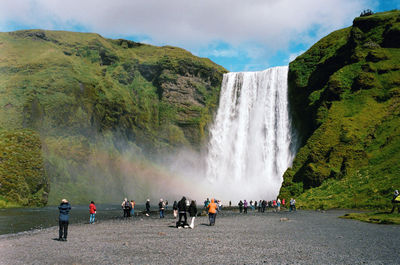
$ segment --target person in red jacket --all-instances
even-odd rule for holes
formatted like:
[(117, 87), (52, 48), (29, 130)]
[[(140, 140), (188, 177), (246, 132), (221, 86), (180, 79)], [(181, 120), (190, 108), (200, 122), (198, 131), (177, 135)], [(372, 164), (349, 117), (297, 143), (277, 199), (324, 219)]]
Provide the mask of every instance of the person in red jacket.
[(95, 222), (96, 207), (94, 201), (91, 201), (90, 206), (89, 204), (90, 219), (89, 223), (92, 224)]

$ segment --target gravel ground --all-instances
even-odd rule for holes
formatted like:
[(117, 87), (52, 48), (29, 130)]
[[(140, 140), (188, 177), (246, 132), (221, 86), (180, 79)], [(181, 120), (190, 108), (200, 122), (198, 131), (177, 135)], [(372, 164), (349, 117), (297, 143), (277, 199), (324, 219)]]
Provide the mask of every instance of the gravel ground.
[(178, 229), (174, 228), (175, 220), (168, 214), (165, 219), (158, 219), (155, 214), (151, 217), (136, 217), (129, 220), (119, 219), (100, 221), (93, 225), (85, 224), (70, 224), (67, 243), (54, 240), (58, 235), (58, 227), (16, 234), (0, 236), (0, 264), (204, 264), (372, 264), (400, 264), (400, 227), (391, 225), (378, 225), (337, 218), (346, 211), (315, 212), (311, 211), (296, 211), (298, 212), (264, 213), (250, 213), (244, 216), (234, 212), (222, 212), (217, 217), (215, 226), (208, 226), (208, 217), (197, 217), (195, 229)]

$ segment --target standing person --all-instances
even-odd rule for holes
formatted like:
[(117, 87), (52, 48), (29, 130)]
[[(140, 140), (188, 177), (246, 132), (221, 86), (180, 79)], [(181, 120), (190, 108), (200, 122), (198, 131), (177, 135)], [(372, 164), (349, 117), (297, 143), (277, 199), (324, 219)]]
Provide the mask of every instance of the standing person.
[(218, 211), (221, 211), (222, 209), (222, 204), (221, 200), (218, 200), (217, 203), (218, 207)]
[(277, 210), (279, 213), (281, 205), (281, 201), (278, 197), (277, 202)]
[(173, 206), (173, 212), (174, 218), (177, 218), (178, 214), (178, 205), (177, 201), (174, 201)]
[(253, 201), (251, 199), (250, 204), (250, 206), (252, 210), (254, 210), (253, 205)]
[(61, 203), (58, 208), (59, 210), (59, 236), (58, 240), (61, 241), (67, 241), (68, 228), (69, 222), (69, 213), (71, 209), (71, 205), (69, 203), (66, 199), (62, 199)]
[(242, 213), (243, 209), (243, 202), (240, 200), (238, 204), (240, 213)]
[(145, 206), (146, 208), (146, 216), (149, 216), (150, 214), (150, 199), (147, 199), (146, 202)]
[[(179, 219), (176, 225), (178, 229), (179, 228), (184, 227), (188, 227), (187, 220), (187, 213), (186, 198), (183, 196), (181, 200), (179, 201), (178, 206), (179, 215)], [(182, 222), (182, 217), (185, 220), (183, 221)]]
[(194, 228), (194, 224), (195, 218), (197, 215), (197, 209), (196, 202), (193, 200), (192, 200), (188, 210), (189, 212), (190, 218), (191, 216), (191, 221), (190, 228), (192, 229)]
[(124, 212), (124, 217), (130, 217), (131, 204), (130, 203), (127, 198), (125, 198), (121, 205), (122, 208)]
[(207, 208), (210, 202), (209, 198), (207, 198), (204, 202), (204, 207), (207, 212)]
[(134, 212), (135, 204), (136, 204), (134, 200), (131, 200), (131, 211), (130, 212), (131, 216), (134, 216)]
[(168, 200), (166, 200), (165, 203), (165, 209), (167, 212), (168, 208)]
[(395, 190), (394, 193), (392, 200), (392, 202), (391, 200), (393, 206), (391, 212), (389, 213), (393, 213), (396, 207), (398, 208), (398, 213), (400, 213), (400, 200), (399, 191), (397, 190)]
[(273, 204), (272, 202), (274, 212), (278, 211), (277, 210), (277, 204), (276, 200), (273, 200)]
[(264, 199), (262, 202), (262, 211), (264, 214), (267, 204), (267, 203)]
[(285, 207), (285, 204), (286, 202), (284, 198), (282, 200), (282, 207)]
[(159, 210), (160, 218), (164, 218), (164, 216), (165, 204), (162, 198), (161, 197), (159, 204)]
[(229, 207), (233, 206), (232, 205), (232, 202), (230, 200), (229, 202)]
[(296, 208), (295, 203), (296, 203), (295, 199), (291, 198), (290, 203), (290, 211), (289, 209), (290, 213), (292, 211), (296, 211)]
[(244, 205), (243, 203), (244, 209), (244, 214), (247, 214), (248, 203), (245, 199), (244, 201)]
[(212, 199), (210, 204), (207, 206), (208, 210), (210, 225), (211, 226), (215, 225), (216, 216), (218, 208), (218, 206), (214, 201), (214, 199)]
[(91, 201), (90, 205), (89, 206), (90, 219), (89, 222), (90, 224), (94, 224), (95, 220), (96, 208), (94, 201)]
[(258, 212), (261, 212), (262, 206), (262, 201), (260, 200), (258, 204)]

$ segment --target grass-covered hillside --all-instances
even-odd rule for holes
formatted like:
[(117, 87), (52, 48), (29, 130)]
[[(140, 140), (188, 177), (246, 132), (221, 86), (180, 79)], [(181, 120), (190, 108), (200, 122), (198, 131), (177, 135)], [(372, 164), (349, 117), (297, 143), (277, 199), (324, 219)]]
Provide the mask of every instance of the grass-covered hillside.
[[(0, 33), (0, 132), (13, 134), (24, 128), (37, 133), (41, 140), (44, 162), (50, 185), (49, 202), (55, 203), (64, 196), (75, 202), (87, 202), (89, 197), (99, 201), (107, 201), (124, 196), (121, 190), (125, 183), (144, 176), (137, 175), (140, 170), (127, 172), (124, 159), (140, 164), (146, 163), (146, 158), (169, 153), (179, 147), (199, 148), (207, 136), (206, 128), (217, 105), (222, 75), (226, 70), (207, 59), (196, 57), (184, 50), (169, 46), (157, 47), (124, 40), (106, 39), (96, 34), (35, 30)], [(5, 175), (1, 172), (1, 187), (0, 201), (15, 201), (23, 205), (29, 205), (23, 201), (16, 200), (16, 195), (10, 195), (10, 188), (21, 194), (22, 186), (15, 189), (10, 186), (5, 187), (4, 182), (14, 183), (23, 176), (23, 169), (19, 167), (17, 160), (9, 160), (7, 167), (15, 167), (14, 174)], [(137, 190), (146, 193), (145, 183), (134, 182)], [(48, 189), (39, 190), (30, 188), (32, 196), (39, 196), (38, 192), (46, 193)], [(149, 171), (159, 172), (156, 167)], [(21, 149), (15, 146), (14, 153)]]
[(389, 208), (393, 191), (400, 188), (400, 11), (392, 11), (355, 18), (352, 27), (336, 31), (322, 39), (291, 63), (289, 69), (289, 93), (295, 124), (302, 139), (302, 146), (297, 154), (292, 167), (285, 172), (281, 195), (286, 198), (296, 197), (299, 205), (311, 208)]

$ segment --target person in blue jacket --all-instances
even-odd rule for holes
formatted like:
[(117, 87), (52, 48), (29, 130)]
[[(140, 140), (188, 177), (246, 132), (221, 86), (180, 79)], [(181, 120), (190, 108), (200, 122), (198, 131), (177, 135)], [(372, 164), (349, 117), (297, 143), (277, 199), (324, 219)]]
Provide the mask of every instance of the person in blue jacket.
[(61, 241), (67, 241), (67, 237), (69, 220), (69, 213), (71, 209), (71, 205), (70, 204), (66, 199), (62, 199), (61, 203), (58, 208), (59, 210), (59, 236), (58, 240)]

